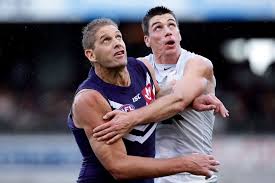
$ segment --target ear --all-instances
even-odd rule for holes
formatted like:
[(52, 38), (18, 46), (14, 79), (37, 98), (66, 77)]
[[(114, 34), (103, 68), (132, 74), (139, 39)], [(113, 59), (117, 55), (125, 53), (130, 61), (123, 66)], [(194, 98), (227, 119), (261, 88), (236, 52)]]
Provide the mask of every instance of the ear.
[(150, 46), (150, 40), (149, 36), (145, 35), (144, 38), (145, 45), (149, 48)]
[(90, 62), (95, 63), (96, 61), (96, 57), (93, 50), (91, 49), (85, 49), (84, 51), (85, 55), (88, 59)]

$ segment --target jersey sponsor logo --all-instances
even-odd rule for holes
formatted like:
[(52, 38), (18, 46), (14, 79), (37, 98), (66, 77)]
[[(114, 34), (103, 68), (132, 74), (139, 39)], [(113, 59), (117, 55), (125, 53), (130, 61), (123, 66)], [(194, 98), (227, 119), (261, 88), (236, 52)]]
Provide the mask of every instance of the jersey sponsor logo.
[(172, 68), (173, 67), (166, 67), (168, 68), (164, 68), (164, 70), (168, 70)]
[(147, 84), (146, 87), (142, 90), (142, 94), (145, 99), (147, 104), (150, 104), (155, 98), (155, 97), (152, 87), (151, 83)]
[(140, 94), (139, 92), (135, 97), (132, 98), (132, 101), (135, 102), (137, 102), (140, 98), (141, 100)]
[(128, 112), (136, 109), (135, 108), (132, 104), (127, 104), (123, 105), (118, 109), (125, 112)]

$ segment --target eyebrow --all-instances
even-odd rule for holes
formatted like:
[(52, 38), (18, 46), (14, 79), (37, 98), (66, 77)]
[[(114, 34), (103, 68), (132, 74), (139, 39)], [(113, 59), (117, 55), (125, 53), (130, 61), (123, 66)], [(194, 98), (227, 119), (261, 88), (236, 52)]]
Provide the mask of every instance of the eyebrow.
[[(99, 40), (101, 40), (106, 37), (108, 37), (108, 35), (106, 34), (104, 34), (100, 36)], [(117, 33), (121, 35), (121, 33), (118, 29), (117, 31), (114, 32)]]
[(169, 20), (168, 18), (168, 21), (172, 21), (176, 23), (175, 19), (170, 18)]
[(104, 34), (100, 36), (99, 40), (103, 40), (102, 39), (108, 36), (105, 34)]
[(118, 30), (115, 32), (122, 35), (121, 31)]
[[(167, 20), (167, 22), (172, 21), (176, 23), (176, 21), (174, 19), (170, 18)], [(150, 26), (153, 27), (155, 25), (162, 22), (159, 21), (154, 23)]]

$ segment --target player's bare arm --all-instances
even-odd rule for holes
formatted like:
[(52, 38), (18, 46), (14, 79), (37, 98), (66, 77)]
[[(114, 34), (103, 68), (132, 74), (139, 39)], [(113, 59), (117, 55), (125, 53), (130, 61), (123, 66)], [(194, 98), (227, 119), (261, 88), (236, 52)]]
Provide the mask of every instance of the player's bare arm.
[[(94, 129), (95, 134), (93, 135), (99, 140), (108, 140), (107, 143), (112, 143), (127, 133), (134, 126), (138, 124), (143, 124), (151, 122), (155, 122), (163, 120), (173, 116), (184, 109), (194, 100), (193, 107), (198, 110), (202, 110), (210, 106), (212, 110), (214, 104), (215, 108), (219, 108), (217, 111), (224, 117), (228, 116), (228, 112), (222, 103), (222, 102), (213, 95), (215, 87), (215, 82), (213, 72), (213, 65), (209, 60), (199, 57), (195, 57), (194, 59), (190, 59), (185, 66), (184, 75), (182, 79), (175, 82), (173, 89), (171, 93), (158, 99), (151, 104), (140, 109), (126, 113), (117, 110), (107, 113), (104, 117), (104, 119), (112, 119), (112, 120)], [(154, 71), (151, 65), (144, 60), (143, 60), (154, 79)], [(210, 95), (198, 97), (200, 94), (209, 92)], [(155, 83), (158, 89), (159, 88), (156, 82)]]
[[(215, 96), (215, 92), (216, 82), (214, 74), (209, 80), (207, 83), (206, 91), (205, 93), (207, 94), (202, 94), (194, 99), (191, 105), (192, 108), (198, 111), (215, 110), (215, 113), (219, 113), (224, 117), (226, 117), (228, 113), (227, 109), (225, 107), (221, 101)], [(157, 92), (156, 98), (159, 98), (172, 93), (176, 80), (173, 80), (164, 86), (160, 87), (160, 88)], [(152, 74), (150, 75), (155, 76), (154, 71), (148, 61), (143, 58), (138, 58), (141, 60), (146, 64)], [(157, 85), (157, 82), (155, 82), (155, 85)], [(130, 123), (129, 125), (128, 124), (130, 130)], [(155, 79), (154, 77), (154, 81), (156, 81)]]
[[(213, 68), (212, 70), (212, 74), (209, 75), (207, 85), (205, 91), (205, 95), (200, 95), (200, 96), (195, 98), (192, 104), (192, 108), (198, 111), (202, 111), (209, 110), (211, 107), (212, 106), (216, 106), (211, 108), (215, 110), (215, 113), (219, 113), (222, 117), (227, 117), (229, 116), (229, 112), (225, 107), (221, 101), (215, 96), (216, 80), (215, 75), (214, 77)], [(201, 56), (199, 58), (211, 63), (212, 65), (211, 61)], [(209, 109), (207, 109), (208, 107)]]
[[(135, 124), (146, 123), (153, 121), (158, 121), (166, 119), (173, 116), (179, 112), (183, 110), (197, 97), (203, 93), (206, 93), (206, 89), (209, 82), (213, 76), (213, 65), (209, 60), (203, 59), (199, 57), (195, 57), (194, 59), (188, 61), (185, 67), (183, 79), (177, 80), (173, 88), (173, 92), (170, 94), (162, 97), (158, 99), (150, 105), (142, 108), (139, 110), (133, 112), (136, 116), (136, 120)], [(148, 68), (152, 67), (148, 64), (146, 64)]]
[(93, 137), (93, 129), (99, 125), (104, 124), (103, 116), (106, 112), (111, 111), (111, 109), (107, 102), (101, 94), (93, 90), (86, 90), (79, 93), (75, 98), (73, 105), (73, 116), (76, 126), (84, 129), (91, 146), (98, 159), (107, 170), (111, 173), (114, 178), (119, 180), (128, 179), (147, 178), (164, 176), (174, 174), (181, 172), (189, 172), (193, 174), (209, 176), (211, 175), (211, 171), (217, 171), (217, 165), (219, 164), (212, 156), (195, 154), (189, 156), (166, 159), (160, 159), (148, 158), (132, 156), (128, 156), (126, 150), (124, 143), (121, 139), (111, 145), (107, 145), (106, 143), (98, 141)]

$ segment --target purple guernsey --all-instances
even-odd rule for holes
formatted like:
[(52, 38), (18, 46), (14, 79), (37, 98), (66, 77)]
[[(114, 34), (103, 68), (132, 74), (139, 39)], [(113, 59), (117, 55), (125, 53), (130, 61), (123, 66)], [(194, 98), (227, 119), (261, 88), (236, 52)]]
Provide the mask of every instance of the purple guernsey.
[[(155, 99), (155, 89), (152, 78), (146, 66), (142, 62), (132, 58), (128, 58), (127, 68), (129, 72), (131, 80), (131, 85), (128, 87), (123, 87), (109, 84), (100, 79), (95, 73), (93, 69), (90, 70), (88, 77), (77, 89), (76, 93), (83, 89), (92, 89), (98, 91), (108, 102), (113, 110), (117, 109), (128, 112), (147, 105)], [(78, 183), (115, 183), (120, 182), (115, 180), (109, 172), (104, 168), (96, 157), (91, 147), (83, 129), (75, 127), (71, 112), (68, 117), (68, 125), (74, 136), (83, 157), (83, 161), (78, 180)], [(136, 156), (151, 157), (155, 157), (155, 132), (156, 124), (152, 123), (150, 124), (137, 126), (128, 134), (124, 136), (123, 140), (127, 150), (127, 154)], [(145, 179), (141, 180), (136, 180), (122, 181), (126, 183), (154, 183), (153, 179)]]

